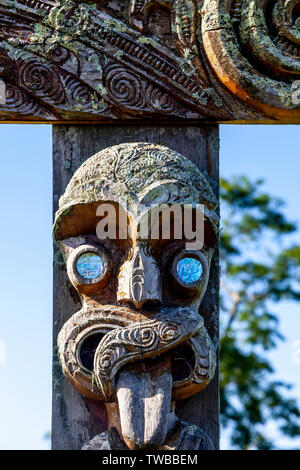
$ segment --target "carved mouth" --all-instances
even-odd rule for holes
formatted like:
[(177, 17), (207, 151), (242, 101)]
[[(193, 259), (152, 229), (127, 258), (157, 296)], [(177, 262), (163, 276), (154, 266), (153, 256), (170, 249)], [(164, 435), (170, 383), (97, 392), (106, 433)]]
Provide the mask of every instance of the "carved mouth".
[(203, 318), (196, 312), (187, 307), (171, 308), (161, 307), (153, 311), (153, 317), (144, 317), (140, 322), (136, 313), (127, 308), (105, 306), (98, 310), (82, 310), (73, 316), (63, 327), (58, 338), (59, 355), (64, 372), (79, 391), (89, 398), (118, 403), (122, 435), (129, 449), (148, 449), (161, 446), (174, 423), (174, 415), (171, 411), (172, 401), (190, 396), (206, 387), (214, 374), (215, 364), (215, 354), (213, 346), (204, 326)]
[(104, 306), (97, 310), (88, 309), (79, 311), (66, 322), (59, 335), (58, 340), (59, 357), (64, 372), (74, 385), (83, 395), (97, 400), (112, 401), (116, 400), (116, 376), (126, 365), (140, 363), (151, 364), (170, 353), (171, 361), (172, 387), (173, 398), (179, 399), (186, 398), (203, 389), (209, 382), (214, 374), (215, 362), (214, 348), (203, 324), (203, 318), (197, 313), (188, 307), (174, 308), (162, 307), (156, 310), (152, 318), (146, 318), (139, 322), (136, 312), (124, 307)]
[(182, 381), (188, 379), (192, 375), (195, 368), (195, 353), (192, 348), (192, 347), (187, 344), (183, 344), (175, 348), (172, 352), (172, 377), (174, 383)]
[(91, 334), (85, 339), (83, 340), (81, 345), (79, 355), (80, 353), (80, 360), (84, 368), (92, 372), (93, 370), (94, 358), (96, 350), (99, 344), (105, 335), (105, 333), (102, 333), (96, 332), (92, 334)]
[[(188, 344), (182, 344), (172, 350), (161, 355), (127, 364), (120, 369), (115, 378), (116, 398), (118, 405), (123, 438), (129, 448), (133, 450), (157, 448), (164, 443), (166, 436), (173, 424), (171, 411), (172, 393), (173, 384), (189, 378), (192, 374), (195, 367), (195, 355), (193, 349)], [(92, 371), (94, 367), (94, 359), (98, 345), (104, 337), (103, 333), (97, 332), (87, 337), (82, 343), (80, 350), (80, 358), (83, 366)]]
[[(175, 348), (170, 352), (171, 360), (171, 367), (173, 383), (180, 382), (188, 379), (192, 375), (195, 368), (196, 359), (195, 358), (195, 353), (192, 347), (187, 343), (185, 343)], [(80, 359), (83, 366), (92, 373), (94, 364), (94, 357), (99, 344), (104, 337), (106, 333), (99, 333), (95, 333), (90, 335), (82, 342), (80, 350)], [(138, 365), (143, 364), (146, 370), (149, 370), (156, 366), (167, 353), (166, 353), (159, 356), (143, 360), (137, 360), (135, 364)]]

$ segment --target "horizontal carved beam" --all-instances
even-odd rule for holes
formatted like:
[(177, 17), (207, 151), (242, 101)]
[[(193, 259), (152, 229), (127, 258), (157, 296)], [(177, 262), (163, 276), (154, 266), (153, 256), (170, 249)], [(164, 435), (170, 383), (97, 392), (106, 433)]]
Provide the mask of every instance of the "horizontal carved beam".
[(74, 122), (152, 121), (223, 122), (300, 122), (300, 0), (292, 0), (99, 0), (95, 3), (76, 0), (2, 0), (0, 7), (0, 117), (1, 121)]

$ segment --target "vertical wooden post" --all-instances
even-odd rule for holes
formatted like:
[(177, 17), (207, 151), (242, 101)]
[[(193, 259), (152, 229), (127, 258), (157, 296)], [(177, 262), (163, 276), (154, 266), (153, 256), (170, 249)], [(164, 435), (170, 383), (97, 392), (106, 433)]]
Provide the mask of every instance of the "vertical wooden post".
[[(38, 2), (15, 0), (13, 9), (10, 2), (0, 2), (0, 122), (28, 122), (53, 123), (54, 195), (54, 212), (72, 174), (86, 159), (102, 149), (116, 144), (143, 141), (164, 145), (188, 157), (205, 175), (218, 196), (218, 126), (202, 124), (206, 122), (265, 123), (299, 123), (300, 114), (295, 77), (299, 72), (299, 61), (292, 51), (298, 48), (298, 37), (295, 33), (295, 18), (299, 14), (294, 2), (270, 2), (261, 0), (259, 9), (252, 8), (253, 1), (214, 0), (165, 2), (128, 0), (104, 2), (38, 0)], [(63, 376), (54, 350), (53, 379), (53, 449), (80, 449), (83, 443), (106, 428), (106, 414), (104, 408), (85, 401)], [(178, 404), (177, 416), (202, 427), (218, 447), (219, 433), (219, 408), (218, 379), (217, 373), (212, 383), (200, 394)], [(55, 246), (54, 261), (54, 349), (58, 332), (67, 319), (80, 308), (79, 299), (66, 274), (59, 251)], [(210, 282), (200, 309), (211, 337), (218, 343), (218, 252), (213, 261)], [(156, 120), (163, 125), (141, 125)], [(256, 41), (257, 37), (263, 38), (264, 48)], [(245, 35), (246, 31), (248, 48), (244, 46)], [(97, 122), (118, 124), (93, 125)], [(291, 3), (292, 8), (286, 8), (286, 3)], [(277, 36), (283, 40), (274, 42)]]
[[(219, 126), (184, 126), (180, 125), (156, 126), (130, 126), (126, 125), (94, 126), (53, 125), (53, 206), (54, 214), (58, 207), (58, 200), (76, 169), (88, 158), (100, 150), (113, 145), (129, 142), (147, 142), (165, 145), (189, 158), (208, 178), (217, 196), (218, 194), (219, 162)], [(92, 415), (84, 399), (65, 379), (57, 362), (56, 348), (57, 334), (67, 319), (81, 307), (76, 292), (69, 281), (57, 247), (54, 247), (53, 334), (54, 361), (53, 366), (52, 443), (52, 449), (80, 449), (84, 442), (106, 429), (105, 408)], [(217, 449), (219, 445), (219, 394), (218, 373), (216, 372), (215, 378), (205, 390), (189, 399), (178, 403), (177, 415), (190, 423), (200, 426), (212, 439)], [(206, 294), (201, 306), (201, 313), (204, 317), (208, 331), (213, 339), (218, 340), (218, 307), (219, 285), (218, 253), (216, 253), (212, 266), (212, 275)]]

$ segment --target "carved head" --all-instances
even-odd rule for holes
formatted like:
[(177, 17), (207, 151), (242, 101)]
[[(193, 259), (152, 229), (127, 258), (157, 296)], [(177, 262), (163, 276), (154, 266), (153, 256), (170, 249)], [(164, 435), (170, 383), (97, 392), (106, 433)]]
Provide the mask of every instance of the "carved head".
[[(63, 371), (76, 389), (86, 397), (106, 402), (110, 418), (110, 426), (114, 427), (130, 449), (162, 446), (177, 419), (173, 411), (176, 400), (188, 397), (205, 388), (212, 378), (215, 370), (215, 352), (199, 309), (208, 284), (212, 256), (217, 237), (216, 199), (206, 178), (188, 159), (165, 147), (144, 143), (134, 143), (115, 146), (104, 150), (89, 158), (75, 173), (61, 198), (54, 226), (54, 234), (64, 258), (68, 275), (82, 302), (82, 308), (65, 323), (58, 337), (58, 348)], [(202, 217), (203, 244), (194, 246), (191, 233), (200, 212)], [(188, 224), (189, 231), (179, 230)], [(164, 231), (163, 223), (169, 224)]]

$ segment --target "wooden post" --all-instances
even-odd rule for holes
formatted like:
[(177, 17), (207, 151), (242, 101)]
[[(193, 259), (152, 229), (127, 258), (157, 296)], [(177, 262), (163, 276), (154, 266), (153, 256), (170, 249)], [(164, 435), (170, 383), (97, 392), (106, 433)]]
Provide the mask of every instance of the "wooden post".
[[(55, 213), (58, 206), (58, 200), (76, 169), (88, 158), (97, 152), (116, 143), (135, 142), (148, 142), (162, 144), (186, 156), (203, 172), (207, 174), (216, 194), (218, 193), (219, 163), (219, 133), (218, 126), (182, 126), (176, 125), (160, 126), (64, 126), (54, 125), (53, 130), (53, 208)], [(85, 442), (106, 429), (105, 409), (102, 416), (94, 416), (85, 400), (68, 382), (63, 376), (55, 353), (53, 372), (53, 398), (52, 443), (53, 449), (80, 449)], [(217, 449), (219, 445), (219, 399), (218, 372), (209, 386), (203, 391), (189, 399), (178, 403), (178, 416), (191, 423), (200, 426), (212, 439)], [(57, 335), (66, 320), (81, 307), (75, 291), (68, 279), (64, 265), (59, 262), (60, 256), (57, 247), (54, 247), (54, 279), (53, 298), (54, 306), (53, 329), (53, 347), (56, 352)], [(207, 328), (212, 338), (218, 336), (218, 309), (219, 281), (218, 254), (216, 253), (212, 269), (212, 277), (201, 307), (201, 313), (205, 318)]]
[[(216, 209), (218, 193), (218, 123), (300, 123), (298, 35), (299, 5), (293, 0), (284, 2), (215, 0), (165, 0), (121, 0), (92, 2), (73, 0), (40, 0), (36, 2), (25, 0), (8, 0), (0, 3), (0, 121), (5, 122), (30, 122), (54, 124), (53, 139), (53, 210), (57, 211), (59, 199), (75, 171), (86, 159), (102, 149), (121, 143), (146, 142), (164, 145), (190, 159), (198, 169), (178, 155), (170, 164), (176, 160), (189, 184), (192, 173), (198, 182), (190, 193), (205, 201), (207, 219), (216, 241)], [(57, 334), (66, 322), (81, 306), (77, 292), (67, 277), (61, 253), (55, 245), (54, 255), (53, 408), (53, 427), (52, 436), (54, 449), (76, 449), (107, 428), (106, 409), (84, 398), (64, 379), (56, 350)], [(209, 386), (199, 394), (177, 404), (177, 415), (188, 422), (198, 424), (210, 437), (218, 449), (219, 418), (218, 373)], [(200, 308), (209, 334), (205, 333), (209, 351), (214, 349), (208, 336), (218, 345), (218, 253), (215, 253), (211, 268), (211, 278)], [(72, 378), (73, 368), (71, 358), (77, 357), (73, 350), (68, 352), (64, 372)], [(99, 384), (99, 375), (86, 368), (89, 387)], [(181, 421), (179, 434), (189, 428), (193, 439), (193, 430)], [(202, 378), (192, 375), (193, 387)], [(208, 365), (207, 377), (212, 378), (213, 372)], [(210, 257), (204, 263), (207, 275)], [(213, 351), (208, 362), (215, 363)], [(128, 157), (126, 171), (132, 167)], [(154, 164), (163, 159), (162, 152)], [(198, 279), (199, 283), (206, 281), (203, 276)], [(152, 246), (148, 245), (150, 259)], [(159, 168), (163, 173), (168, 166)], [(193, 368), (201, 375), (200, 368)]]

